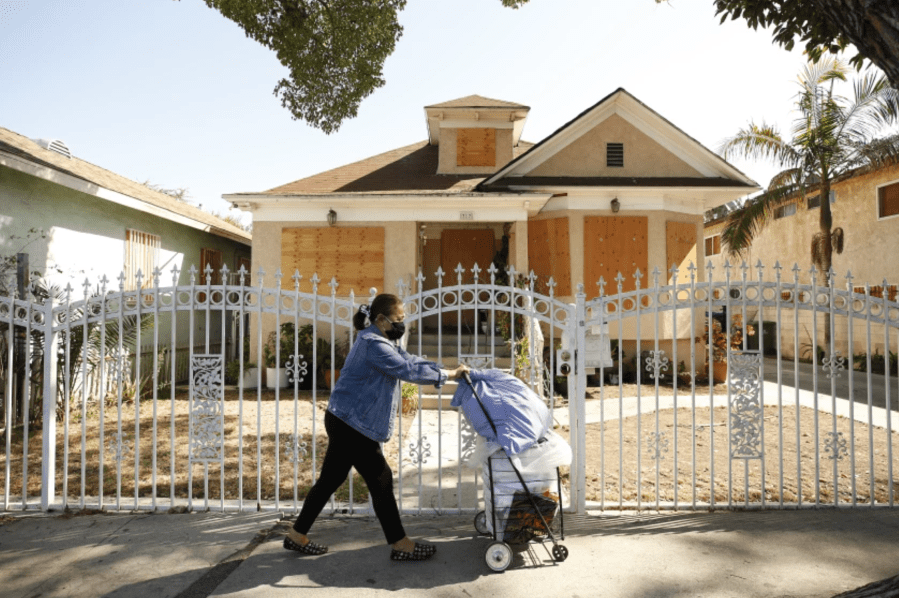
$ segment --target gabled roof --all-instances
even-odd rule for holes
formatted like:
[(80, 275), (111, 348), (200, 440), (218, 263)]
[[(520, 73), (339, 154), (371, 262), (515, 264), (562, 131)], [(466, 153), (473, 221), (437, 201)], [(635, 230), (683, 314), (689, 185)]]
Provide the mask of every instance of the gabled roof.
[[(484, 175), (457, 175), (437, 174), (439, 147), (423, 141), (367, 158), (363, 160), (304, 178), (263, 192), (269, 195), (292, 195), (366, 193), (406, 193), (419, 194), (436, 193), (441, 194), (470, 192), (484, 179)], [(531, 148), (533, 144), (522, 141), (513, 151), (514, 156)]]
[[(528, 172), (613, 114), (621, 114), (630, 122), (668, 150), (678, 154), (680, 158), (709, 178), (733, 180), (733, 187), (758, 188), (758, 184), (729, 163), (643, 103), (623, 88), (619, 88), (581, 113), (535, 145), (528, 151), (515, 158), (478, 186), (481, 191), (494, 186), (504, 186), (523, 183), (513, 180), (526, 178)], [(501, 179), (509, 179), (500, 184)]]
[(493, 99), (477, 95), (472, 95), (461, 98), (424, 107), (427, 109), (452, 108), (495, 108), (514, 109), (531, 110), (528, 106), (521, 105), (516, 103)]
[(96, 186), (122, 195), (154, 208), (154, 213), (164, 218), (193, 221), (197, 227), (211, 233), (245, 243), (249, 245), (251, 241), (251, 234), (222, 219), (189, 204), (177, 200), (163, 193), (155, 191), (141, 184), (76, 157), (68, 158), (55, 151), (45, 149), (30, 139), (0, 126), (0, 164), (4, 153), (25, 160), (37, 166), (52, 170)]

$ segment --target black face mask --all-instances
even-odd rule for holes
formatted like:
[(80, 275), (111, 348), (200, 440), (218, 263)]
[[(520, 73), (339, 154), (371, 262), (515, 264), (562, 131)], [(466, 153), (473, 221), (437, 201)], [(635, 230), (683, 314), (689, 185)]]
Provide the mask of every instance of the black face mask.
[(399, 322), (391, 322), (392, 326), (391, 328), (385, 331), (385, 333), (388, 339), (394, 341), (399, 340), (405, 333), (405, 326), (404, 322), (397, 321)]

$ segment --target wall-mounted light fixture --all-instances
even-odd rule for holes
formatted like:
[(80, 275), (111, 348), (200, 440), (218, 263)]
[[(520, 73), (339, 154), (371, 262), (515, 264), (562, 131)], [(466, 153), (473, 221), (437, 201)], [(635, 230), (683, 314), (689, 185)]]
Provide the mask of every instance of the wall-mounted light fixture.
[(421, 225), (420, 226), (420, 230), (419, 234), (420, 240), (422, 246), (426, 246), (428, 238), (426, 234), (426, 229), (427, 225), (423, 224)]
[(620, 201), (619, 201), (616, 196), (611, 202), (611, 209), (613, 213), (618, 213), (620, 209)]
[(332, 209), (329, 209), (328, 213), (327, 214), (327, 221), (330, 226), (334, 226), (336, 224), (337, 220), (337, 216), (336, 212)]

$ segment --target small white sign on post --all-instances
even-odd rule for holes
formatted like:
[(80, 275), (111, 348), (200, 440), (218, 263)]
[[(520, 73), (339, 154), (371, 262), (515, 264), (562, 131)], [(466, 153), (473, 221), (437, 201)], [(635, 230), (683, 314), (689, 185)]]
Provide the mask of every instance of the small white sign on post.
[(585, 367), (589, 373), (595, 373), (595, 369), (609, 367), (613, 367), (613, 362), (607, 323), (592, 326), (587, 330), (585, 338)]

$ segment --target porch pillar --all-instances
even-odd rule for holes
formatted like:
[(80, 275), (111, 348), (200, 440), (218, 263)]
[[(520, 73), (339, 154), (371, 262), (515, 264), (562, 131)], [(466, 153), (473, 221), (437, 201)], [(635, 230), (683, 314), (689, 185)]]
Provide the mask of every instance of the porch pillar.
[(521, 273), (527, 274), (529, 272), (528, 255), (528, 221), (517, 221), (512, 223), (509, 233), (510, 240), (509, 245), (509, 265), (514, 265), (516, 270)]
[[(383, 287), (378, 292), (398, 294), (398, 284), (401, 279), (407, 285), (407, 289), (411, 289), (417, 274), (418, 254), (418, 230), (416, 222), (391, 222), (385, 223), (384, 256), (384, 280)], [(357, 295), (367, 294), (368, 289), (362, 289)]]

